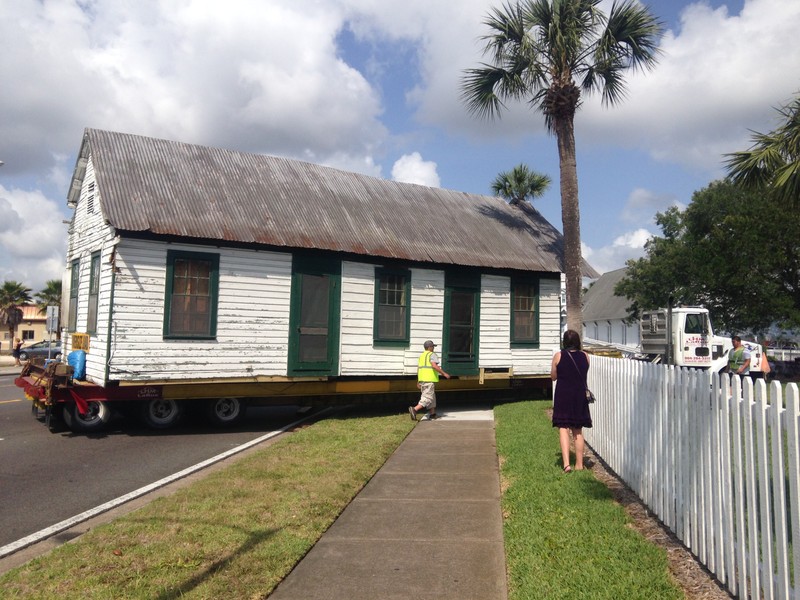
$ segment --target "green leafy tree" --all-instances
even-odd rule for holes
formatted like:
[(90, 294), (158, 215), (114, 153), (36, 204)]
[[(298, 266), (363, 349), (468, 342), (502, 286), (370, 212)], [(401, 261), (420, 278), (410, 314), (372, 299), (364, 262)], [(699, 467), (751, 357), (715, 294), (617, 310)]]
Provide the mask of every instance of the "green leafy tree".
[(550, 177), (544, 174), (537, 173), (524, 164), (516, 165), (511, 171), (501, 172), (492, 183), (491, 188), (494, 194), (505, 199), (513, 206), (542, 196), (551, 183)]
[(61, 306), (62, 286), (62, 281), (54, 279), (47, 281), (44, 288), (35, 294), (40, 314), (46, 314), (47, 307), (51, 305), (57, 306)]
[(17, 325), (21, 322), (22, 316), (22, 312), (19, 307), (23, 305), (31, 302), (31, 290), (22, 284), (15, 281), (5, 281), (0, 289), (0, 319), (9, 332), (9, 337), (13, 340)]
[(783, 119), (782, 124), (773, 131), (767, 134), (755, 133), (752, 137), (753, 144), (749, 150), (728, 154), (726, 163), (729, 173), (729, 178), (735, 183), (750, 189), (772, 188), (779, 199), (787, 204), (797, 207), (800, 203), (800, 95), (788, 105), (778, 110)]
[(489, 118), (496, 117), (505, 106), (504, 101), (525, 101), (543, 114), (548, 131), (556, 136), (560, 163), (560, 183), (564, 245), (568, 328), (581, 331), (582, 258), (580, 244), (580, 219), (574, 125), (574, 115), (580, 105), (582, 93), (600, 92), (604, 104), (613, 105), (621, 101), (625, 93), (623, 74), (630, 69), (654, 67), (659, 52), (657, 46), (663, 29), (661, 24), (644, 6), (633, 0), (615, 1), (608, 15), (599, 10), (600, 0), (519, 0), (491, 10), (484, 23), (491, 32), (483, 38), (486, 42), (484, 53), (490, 56), (491, 62), (466, 71), (462, 84), (462, 96), (472, 114)]
[(776, 322), (788, 327), (800, 324), (800, 218), (774, 218), (782, 213), (786, 206), (777, 196), (742, 188), (729, 181), (718, 181), (695, 193), (689, 206), (682, 211), (674, 207), (657, 215), (656, 221), (662, 230), (662, 236), (653, 238), (645, 245), (646, 257), (628, 262), (626, 276), (616, 287), (614, 292), (631, 300), (631, 316), (636, 318), (642, 309), (665, 307), (670, 296), (678, 303), (706, 306), (717, 329), (735, 332), (748, 330), (763, 331)]

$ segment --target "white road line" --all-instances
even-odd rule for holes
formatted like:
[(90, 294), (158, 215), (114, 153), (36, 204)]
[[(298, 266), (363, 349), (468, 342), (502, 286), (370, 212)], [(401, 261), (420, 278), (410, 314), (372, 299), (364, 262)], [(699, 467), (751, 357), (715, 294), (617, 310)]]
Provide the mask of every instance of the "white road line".
[[(39, 542), (69, 528), (164, 486), (274, 437), (305, 421), (309, 417), (305, 417), (284, 427), (220, 454), (153, 483), (136, 490), (65, 520), (4, 546), (0, 547), (0, 559), (26, 547)], [(322, 411), (314, 416), (318, 416), (327, 411)]]

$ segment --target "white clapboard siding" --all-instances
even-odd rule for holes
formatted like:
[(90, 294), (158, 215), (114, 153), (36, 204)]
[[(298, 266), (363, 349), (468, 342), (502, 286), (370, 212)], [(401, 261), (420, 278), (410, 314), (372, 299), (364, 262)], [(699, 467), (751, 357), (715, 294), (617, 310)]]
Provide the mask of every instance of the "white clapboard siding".
[(511, 290), (510, 277), (506, 276), (483, 275), (481, 279), (480, 314), (479, 349), (479, 366), (483, 368), (511, 368), (513, 359), (510, 346), (510, 298)]
[[(98, 215), (85, 214), (78, 207), (75, 225), (93, 233), (76, 240), (71, 256), (81, 258), (80, 300), (77, 332), (85, 331), (91, 254), (101, 251), (101, 270), (97, 331), (91, 336), (91, 347), (87, 357), (87, 380), (103, 384), (107, 379), (119, 381), (190, 380), (201, 378), (236, 378), (256, 376), (283, 376), (287, 375), (292, 259), (291, 253), (223, 248), (116, 237)], [(432, 339), (442, 347), (445, 270), (411, 268), (410, 343), (406, 348), (378, 347), (373, 344), (375, 265), (344, 260), (342, 267), (339, 374), (349, 376), (414, 375), (424, 339)], [(543, 279), (540, 286), (540, 330), (543, 342), (538, 349), (511, 349), (509, 342), (510, 312), (510, 279), (506, 276), (486, 275), (482, 277), (479, 364), (483, 368), (511, 368), (519, 375), (548, 373), (553, 348), (558, 345), (559, 317), (557, 280)], [(167, 256), (169, 250), (215, 253), (220, 256), (217, 332), (215, 340), (165, 340), (163, 336)]]
[[(105, 357), (104, 350), (107, 339), (104, 333), (107, 329), (111, 284), (111, 269), (102, 267), (110, 262), (114, 247), (114, 232), (105, 224), (100, 209), (99, 189), (90, 190), (95, 184), (95, 174), (93, 162), (90, 157), (87, 164), (80, 195), (70, 225), (70, 242), (67, 255), (67, 265), (71, 266), (74, 260), (79, 260), (79, 272), (77, 314), (75, 332), (86, 332), (88, 323), (89, 288), (91, 273), (91, 255), (96, 252), (101, 252), (101, 265), (97, 320), (97, 336), (92, 340), (91, 352), (86, 355), (87, 378), (102, 381), (105, 367)], [(66, 328), (68, 324), (72, 277), (69, 267), (65, 273), (63, 281), (61, 324)], [(66, 357), (71, 349), (71, 338), (68, 333), (64, 338), (64, 352)]]
[[(404, 348), (373, 347), (374, 326), (375, 265), (343, 261), (342, 267), (341, 325), (340, 340), (340, 370), (342, 375), (404, 375)], [(410, 304), (414, 305), (413, 291)]]
[(560, 340), (560, 280), (554, 279), (540, 279), (539, 290), (540, 301), (539, 306), (540, 313), (539, 328), (540, 339), (539, 348), (515, 348), (511, 350), (515, 375), (540, 375), (550, 372), (550, 365), (553, 354), (559, 348)]
[(653, 512), (736, 598), (800, 600), (800, 394), (794, 382), (783, 388), (779, 382), (752, 381), (698, 370), (681, 369), (629, 360), (592, 356), (588, 383), (598, 400), (591, 408), (594, 426), (583, 431), (594, 451), (629, 485)]
[(121, 380), (196, 379), (199, 375), (209, 377), (285, 376), (287, 368), (290, 290), (291, 286), (291, 254), (233, 249), (213, 249), (220, 255), (219, 276), (219, 298), (216, 341), (163, 340), (164, 304), (167, 250), (209, 252), (209, 247), (125, 239), (118, 245), (116, 255), (117, 274), (114, 301), (114, 314), (109, 365), (111, 378)]
[(424, 351), (423, 344), (429, 338), (440, 347), (442, 342), (444, 315), (444, 293), (445, 275), (444, 271), (415, 268), (411, 270), (411, 279), (412, 294), (410, 324), (410, 347), (404, 351), (404, 372), (408, 375), (416, 375), (419, 356)]

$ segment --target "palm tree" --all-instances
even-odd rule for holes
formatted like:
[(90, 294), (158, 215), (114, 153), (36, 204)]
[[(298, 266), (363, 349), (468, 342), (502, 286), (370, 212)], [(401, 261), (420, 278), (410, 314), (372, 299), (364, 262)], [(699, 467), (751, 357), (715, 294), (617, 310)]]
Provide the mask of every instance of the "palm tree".
[(581, 331), (581, 306), (582, 260), (580, 248), (580, 223), (574, 125), (574, 114), (581, 104), (581, 93), (600, 92), (604, 106), (616, 104), (626, 96), (623, 74), (628, 69), (648, 69), (654, 67), (659, 51), (657, 46), (663, 29), (661, 23), (642, 5), (633, 0), (615, 1), (607, 17), (598, 7), (602, 0), (519, 0), (492, 10), (484, 22), (491, 32), (483, 38), (487, 43), (483, 54), (489, 54), (492, 62), (466, 71), (462, 85), (462, 96), (470, 112), (480, 117), (494, 118), (505, 106), (504, 101), (527, 99), (528, 104), (543, 114), (548, 132), (556, 135), (559, 154), (568, 328)]
[(12, 345), (16, 328), (22, 319), (22, 312), (18, 306), (31, 302), (31, 290), (20, 283), (13, 281), (5, 281), (0, 289), (0, 320), (4, 325), (8, 327), (9, 335)]
[(525, 201), (531, 201), (535, 198), (542, 196), (552, 181), (549, 176), (537, 173), (524, 164), (516, 165), (511, 171), (500, 173), (492, 183), (491, 188), (495, 195), (502, 197), (512, 205), (518, 205)]
[[(60, 310), (62, 291), (62, 281), (55, 279), (47, 281), (44, 288), (35, 294), (40, 314), (46, 314), (48, 306), (55, 306), (59, 307), (58, 319), (60, 322)], [(60, 326), (57, 326), (57, 335), (60, 339)]]
[(772, 187), (779, 199), (787, 203), (796, 205), (800, 203), (800, 95), (788, 105), (777, 110), (786, 119), (777, 129), (767, 134), (754, 133), (752, 137), (753, 145), (749, 150), (729, 154), (726, 163), (729, 173), (729, 178), (736, 184), (748, 188)]
[(61, 302), (62, 288), (62, 282), (59, 280), (53, 279), (55, 280), (48, 280), (43, 289), (35, 294), (40, 314), (45, 314), (47, 307), (51, 305), (60, 306)]

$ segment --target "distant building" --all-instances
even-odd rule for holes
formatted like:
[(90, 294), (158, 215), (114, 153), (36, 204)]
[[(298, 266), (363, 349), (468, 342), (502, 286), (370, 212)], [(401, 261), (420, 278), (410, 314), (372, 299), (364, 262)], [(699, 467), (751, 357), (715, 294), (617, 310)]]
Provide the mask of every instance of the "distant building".
[(583, 337), (588, 342), (596, 341), (610, 343), (632, 351), (640, 345), (640, 333), (638, 323), (627, 323), (629, 302), (627, 298), (614, 294), (614, 289), (618, 282), (625, 277), (626, 267), (605, 273), (589, 288), (584, 297), (583, 306)]
[(13, 336), (9, 332), (6, 327), (3, 333), (3, 349), (11, 349), (11, 337), (18, 337), (22, 340), (24, 344), (47, 339), (46, 324), (46, 315), (41, 313), (38, 305), (24, 305), (19, 307), (22, 311), (22, 319), (17, 327)]

